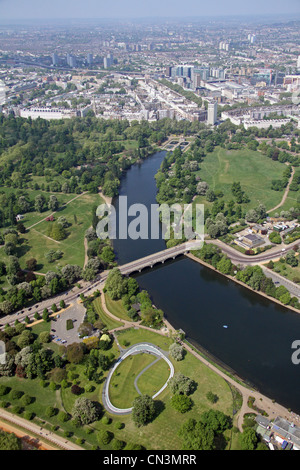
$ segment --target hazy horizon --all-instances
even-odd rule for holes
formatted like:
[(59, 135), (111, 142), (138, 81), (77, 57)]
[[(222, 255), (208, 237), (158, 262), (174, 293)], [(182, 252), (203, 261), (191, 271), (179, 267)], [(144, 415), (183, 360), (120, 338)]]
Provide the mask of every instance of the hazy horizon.
[(109, 3), (100, 0), (52, 0), (50, 4), (39, 0), (0, 0), (0, 21), (11, 20), (23, 21), (34, 20), (96, 20), (147, 19), (161, 19), (165, 18), (188, 19), (211, 17), (249, 16), (253, 17), (262, 16), (281, 16), (300, 15), (300, 0), (288, 0), (284, 2), (276, 0), (253, 0), (247, 3), (236, 0), (211, 0), (210, 3), (199, 0), (154, 0), (146, 4), (136, 0), (115, 0)]

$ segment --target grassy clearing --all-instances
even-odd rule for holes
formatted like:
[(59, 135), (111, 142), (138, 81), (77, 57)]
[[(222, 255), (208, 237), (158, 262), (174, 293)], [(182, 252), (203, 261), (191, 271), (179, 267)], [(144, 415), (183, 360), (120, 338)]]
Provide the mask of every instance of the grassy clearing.
[(100, 319), (104, 325), (105, 325), (108, 330), (111, 330), (118, 327), (123, 325), (123, 323), (115, 320), (108, 316), (105, 312), (102, 307), (101, 301), (101, 297), (97, 297), (94, 301), (94, 305), (97, 313), (98, 314)]
[(170, 370), (168, 364), (163, 359), (159, 359), (159, 361), (154, 364), (141, 375), (137, 381), (137, 385), (142, 395), (147, 394), (151, 396), (158, 392), (168, 379), (170, 374)]
[[(275, 191), (271, 189), (271, 183), (273, 179), (281, 179), (286, 165), (270, 159), (260, 153), (246, 149), (236, 150), (227, 150), (222, 148), (218, 148), (206, 156), (201, 164), (201, 168), (198, 173), (202, 180), (207, 182), (212, 190), (222, 191), (224, 194), (224, 200), (228, 201), (234, 199), (230, 189), (233, 182), (240, 182), (243, 191), (247, 194), (250, 199), (249, 203), (244, 205), (245, 209), (253, 208), (262, 203), (265, 205), (267, 210), (271, 209), (281, 202), (284, 191)], [(199, 203), (204, 203), (209, 207), (204, 197), (199, 196), (195, 201)]]
[(132, 321), (127, 314), (126, 310), (123, 306), (122, 300), (112, 300), (108, 294), (105, 294), (105, 299), (106, 305), (109, 311), (115, 316), (122, 320), (131, 321)]
[(128, 347), (141, 342), (149, 342), (155, 344), (165, 351), (169, 351), (168, 350), (173, 341), (169, 338), (162, 335), (158, 334), (154, 331), (152, 331), (140, 328), (136, 329), (134, 328), (130, 328), (125, 330), (119, 331), (117, 333), (118, 341), (122, 344), (126, 343), (126, 347)]
[(130, 356), (123, 361), (121, 363), (116, 370), (111, 380), (109, 392), (111, 401), (114, 406), (121, 408), (126, 408), (131, 407), (134, 399), (139, 396), (139, 394), (134, 385), (134, 381), (140, 372), (146, 367), (154, 361), (154, 356), (143, 353), (142, 352), (141, 354)]
[[(66, 206), (62, 207), (60, 211), (55, 215), (56, 220), (60, 216), (64, 216), (68, 221), (70, 225), (67, 229), (67, 238), (59, 242), (52, 239), (47, 236), (47, 231), (51, 222), (44, 221), (45, 213), (39, 215), (40, 223), (31, 228), (28, 232), (22, 235), (23, 242), (18, 251), (21, 268), (26, 269), (26, 260), (33, 258), (37, 259), (38, 263), (37, 268), (38, 272), (45, 273), (50, 270), (54, 271), (68, 264), (76, 264), (83, 267), (85, 256), (84, 240), (85, 232), (91, 225), (93, 206), (103, 203), (102, 198), (97, 194), (83, 194)], [(62, 258), (53, 263), (49, 263), (45, 257), (45, 253), (52, 249), (55, 250), (61, 250), (63, 254)], [(6, 261), (6, 257), (2, 249), (0, 252), (1, 260)], [(76, 214), (77, 223), (75, 223), (74, 216)], [(33, 215), (31, 222), (35, 220)]]

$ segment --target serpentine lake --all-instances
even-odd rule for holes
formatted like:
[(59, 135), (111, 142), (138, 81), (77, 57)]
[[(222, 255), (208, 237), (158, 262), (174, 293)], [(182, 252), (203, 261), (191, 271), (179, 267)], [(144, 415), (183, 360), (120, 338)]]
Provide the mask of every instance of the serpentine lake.
[[(186, 338), (197, 347), (258, 391), (300, 415), (300, 365), (293, 364), (291, 358), (293, 352), (292, 343), (296, 340), (300, 340), (300, 314), (289, 310), (261, 296), (190, 259), (182, 256), (177, 259), (145, 270), (138, 274), (134, 275), (142, 289), (146, 289), (157, 307), (163, 310), (166, 318), (177, 329), (181, 328), (186, 334)], [(127, 196), (128, 207), (135, 203), (145, 204), (150, 209), (151, 204), (156, 204), (156, 183), (154, 178), (167, 152), (162, 151), (131, 167), (122, 178), (119, 196)], [(165, 240), (117, 239), (113, 243), (118, 264), (123, 264), (165, 249)], [(118, 216), (119, 198), (115, 198), (114, 204)]]

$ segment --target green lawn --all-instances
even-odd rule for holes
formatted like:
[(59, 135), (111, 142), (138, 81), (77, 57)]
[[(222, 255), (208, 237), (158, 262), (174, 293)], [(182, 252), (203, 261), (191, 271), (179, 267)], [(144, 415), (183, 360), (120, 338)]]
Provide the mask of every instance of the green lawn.
[(137, 382), (137, 385), (142, 395), (147, 394), (152, 397), (156, 392), (158, 392), (168, 379), (170, 374), (170, 370), (168, 365), (164, 359), (160, 359), (156, 363), (144, 372), (139, 378)]
[(123, 323), (115, 320), (108, 316), (104, 311), (102, 307), (101, 301), (101, 297), (97, 297), (94, 301), (93, 303), (95, 307), (96, 311), (99, 316), (99, 317), (102, 322), (106, 327), (109, 330), (111, 330), (118, 327), (123, 325)]
[[(67, 264), (77, 264), (83, 268), (85, 256), (84, 239), (85, 231), (91, 226), (93, 206), (101, 204), (104, 200), (97, 194), (83, 194), (66, 206), (62, 207), (60, 211), (55, 215), (56, 220), (60, 216), (64, 216), (68, 221), (70, 225), (67, 229), (67, 236), (63, 241), (58, 241), (48, 238), (47, 231), (49, 226), (52, 222), (43, 221), (45, 213), (40, 214), (34, 213), (31, 218), (30, 223), (41, 222), (22, 235), (23, 242), (18, 248), (18, 256), (22, 270), (26, 268), (26, 260), (33, 258), (37, 259), (38, 263), (37, 268), (38, 272), (45, 273), (50, 270), (54, 271), (58, 268), (65, 266)], [(45, 257), (45, 253), (52, 249), (55, 250), (61, 250), (63, 254), (62, 258), (53, 263), (49, 263)], [(2, 248), (0, 251), (0, 259), (6, 262), (7, 258)], [(77, 218), (77, 224), (74, 220), (74, 214)], [(29, 224), (28, 219), (25, 224)]]
[(141, 371), (155, 360), (154, 356), (144, 353), (130, 356), (123, 361), (120, 364), (114, 373), (110, 382), (110, 386), (109, 391), (110, 399), (113, 405), (119, 408), (127, 408), (131, 407), (134, 399), (139, 396), (139, 394), (134, 385), (134, 381)]
[(108, 294), (105, 294), (105, 299), (106, 305), (109, 311), (115, 316), (122, 320), (131, 321), (132, 321), (127, 314), (127, 312), (123, 305), (122, 300), (112, 300)]
[[(293, 267), (287, 264), (288, 263), (283, 263), (279, 261), (275, 262), (274, 263), (274, 267), (273, 271), (286, 278), (290, 280), (291, 281), (295, 282), (294, 279), (298, 281), (299, 279), (300, 281), (300, 265)], [(299, 255), (298, 257), (298, 261), (299, 259)]]
[(125, 330), (119, 331), (116, 333), (118, 340), (121, 345), (125, 342), (127, 347), (132, 346), (135, 344), (142, 342), (148, 342), (152, 343), (152, 342), (167, 352), (172, 343), (171, 339), (162, 335), (158, 334), (154, 331), (153, 332), (149, 330), (141, 328), (136, 329), (130, 328)]
[[(247, 210), (256, 207), (260, 202), (265, 205), (267, 210), (271, 209), (281, 202), (284, 192), (271, 190), (271, 183), (273, 179), (281, 179), (284, 169), (286, 168), (284, 164), (274, 161), (260, 153), (246, 149), (236, 150), (228, 150), (218, 147), (211, 153), (206, 156), (200, 166), (198, 173), (202, 181), (206, 181), (209, 185), (210, 189), (224, 192), (224, 199), (228, 201), (234, 198), (231, 192), (231, 187), (233, 182), (240, 182), (243, 191), (247, 194), (250, 199), (249, 203), (244, 205)], [(209, 207), (204, 197), (199, 196), (195, 201), (199, 203), (205, 203)]]

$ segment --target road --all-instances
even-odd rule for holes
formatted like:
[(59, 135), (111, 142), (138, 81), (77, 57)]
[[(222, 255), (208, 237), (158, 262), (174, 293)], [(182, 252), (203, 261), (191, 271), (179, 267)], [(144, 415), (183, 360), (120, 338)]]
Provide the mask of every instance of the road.
[(284, 255), (289, 251), (293, 249), (294, 246), (298, 246), (300, 243), (300, 239), (288, 245), (281, 244), (274, 247), (263, 253), (256, 255), (245, 255), (239, 252), (233, 248), (224, 243), (219, 240), (207, 240), (204, 242), (214, 244), (220, 248), (231, 260), (235, 264), (249, 265), (253, 265), (262, 263), (277, 259)]
[(266, 276), (267, 277), (271, 278), (275, 284), (275, 285), (279, 284), (287, 288), (287, 289), (291, 294), (293, 296), (300, 298), (300, 286), (277, 273), (265, 267), (262, 267), (263, 271)]

